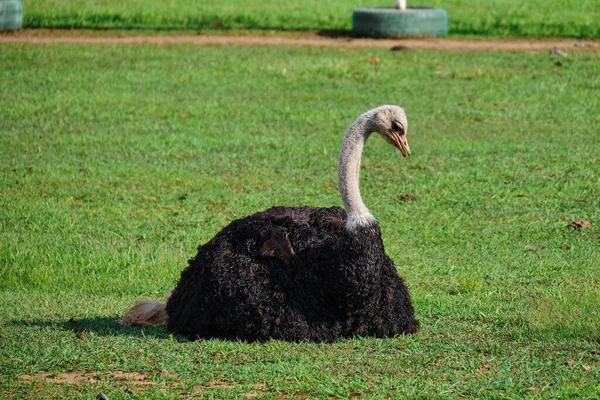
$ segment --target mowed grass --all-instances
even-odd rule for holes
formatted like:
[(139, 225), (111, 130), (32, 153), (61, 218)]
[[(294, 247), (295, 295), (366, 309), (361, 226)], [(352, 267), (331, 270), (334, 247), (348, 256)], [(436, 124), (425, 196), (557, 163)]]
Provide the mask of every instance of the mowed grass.
[[(256, 29), (263, 30), (304, 30), (347, 31), (351, 29), (353, 9), (360, 7), (394, 6), (395, 0), (338, 0), (330, 1), (306, 0), (299, 2), (284, 2), (269, 0), (262, 0), (218, 2), (184, 0), (178, 1), (148, 0), (144, 1), (86, 0), (69, 1), (57, 0), (33, 0), (25, 2), (24, 27), (33, 28), (143, 29), (164, 30)], [(441, 7), (448, 10), (450, 17), (450, 35), (512, 36), (600, 38), (600, 10), (597, 0), (560, 1), (556, 0), (492, 0), (484, 2), (476, 0), (432, 0), (428, 1), (409, 1), (409, 6)]]
[[(111, 398), (369, 397), (440, 398), (594, 398), (600, 394), (600, 141), (600, 54), (587, 53), (558, 58), (545, 52), (532, 54), (276, 48), (113, 45), (4, 45), (0, 87), (0, 392), (3, 398), (90, 398), (103, 391)], [(375, 136), (366, 145), (360, 181), (365, 201), (380, 222), (387, 251), (409, 286), (422, 329), (415, 335), (384, 339), (356, 338), (329, 344), (270, 342), (262, 344), (214, 340), (185, 342), (162, 329), (122, 328), (116, 320), (136, 298), (159, 298), (174, 285), (196, 248), (234, 219), (276, 205), (340, 206), (336, 183), (337, 151), (346, 128), (361, 112), (384, 103), (403, 104), (408, 114), (412, 158), (403, 159), (399, 152)], [(590, 229), (575, 230), (567, 225), (578, 218), (590, 221)]]

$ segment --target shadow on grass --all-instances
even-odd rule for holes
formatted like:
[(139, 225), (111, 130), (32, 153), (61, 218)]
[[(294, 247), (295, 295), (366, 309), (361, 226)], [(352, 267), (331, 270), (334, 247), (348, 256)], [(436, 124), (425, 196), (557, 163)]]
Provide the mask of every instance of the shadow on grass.
[(18, 320), (8, 321), (6, 325), (11, 325), (17, 327), (36, 327), (45, 328), (45, 327), (67, 331), (71, 331), (76, 335), (84, 335), (92, 332), (97, 335), (106, 336), (126, 336), (139, 338), (172, 339), (183, 342), (189, 341), (185, 338), (169, 333), (164, 326), (156, 327), (135, 327), (123, 326), (119, 323), (117, 318), (105, 317), (96, 318), (70, 319), (65, 321), (47, 320)]
[(317, 32), (317, 35), (321, 37), (334, 38), (345, 38), (350, 39), (358, 37), (350, 30), (321, 30)]
[(426, 34), (406, 35), (402, 34), (390, 35), (384, 35), (375, 37), (363, 34), (357, 34), (350, 30), (321, 30), (316, 33), (320, 37), (336, 39), (344, 39), (348, 40), (355, 39), (392, 39), (396, 40), (411, 39), (420, 39), (435, 38), (436, 36)]

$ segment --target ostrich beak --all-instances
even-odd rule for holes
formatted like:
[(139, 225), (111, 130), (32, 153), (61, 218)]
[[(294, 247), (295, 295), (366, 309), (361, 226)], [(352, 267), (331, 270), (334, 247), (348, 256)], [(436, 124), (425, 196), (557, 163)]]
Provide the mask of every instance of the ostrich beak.
[(391, 135), (395, 146), (399, 149), (403, 156), (406, 157), (407, 155), (411, 156), (411, 152), (407, 141), (405, 137), (406, 136), (401, 136), (397, 133), (393, 131), (391, 131)]

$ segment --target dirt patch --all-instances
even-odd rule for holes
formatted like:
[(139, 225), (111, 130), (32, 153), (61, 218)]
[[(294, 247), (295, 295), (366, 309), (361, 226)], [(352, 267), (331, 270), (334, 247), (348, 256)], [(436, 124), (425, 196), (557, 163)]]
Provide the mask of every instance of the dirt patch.
[(231, 387), (232, 385), (231, 383), (224, 381), (214, 380), (212, 380), (202, 385), (196, 385), (194, 388), (194, 392), (200, 392), (204, 390), (210, 389)]
[(0, 34), (0, 43), (64, 44), (152, 44), (156, 45), (175, 44), (237, 46), (297, 46), (352, 48), (386, 48), (398, 51), (417, 49), (425, 49), (455, 51), (516, 51), (520, 52), (537, 51), (559, 51), (563, 53), (589, 51), (596, 52), (600, 51), (600, 40), (543, 39), (538, 40), (528, 39), (475, 40), (440, 38), (406, 39), (375, 39), (342, 37), (326, 37), (316, 32), (298, 32), (293, 35), (278, 32), (270, 35), (262, 35), (247, 31), (243, 31), (219, 35), (209, 34), (190, 35), (186, 34), (153, 35), (129, 34), (118, 32), (98, 34), (94, 31), (28, 30), (21, 30), (14, 32)]
[(591, 223), (587, 220), (585, 220), (579, 219), (581, 220), (576, 220), (571, 222), (569, 225), (571, 227), (578, 230), (584, 229), (588, 229), (591, 227)]
[[(42, 381), (52, 384), (67, 384), (76, 385), (80, 384), (119, 383), (125, 384), (129, 393), (139, 393), (145, 391), (148, 387), (152, 387), (152, 390), (164, 390), (165, 387), (175, 385), (183, 380), (176, 375), (176, 374), (165, 369), (162, 369), (157, 373), (169, 379), (160, 382), (152, 380), (148, 377), (153, 373), (113, 371), (95, 372), (74, 371), (60, 374), (44, 371), (34, 374), (25, 374), (18, 376), (19, 381), (28, 382)], [(239, 384), (218, 380), (211, 380), (203, 384), (194, 386), (193, 391), (194, 394), (199, 394), (217, 389), (228, 389)], [(263, 381), (258, 383), (249, 385), (249, 392), (242, 396), (246, 398), (253, 398), (266, 390), (266, 385)]]
[(42, 372), (35, 374), (28, 374), (20, 375), (19, 378), (22, 381), (36, 381), (41, 380), (55, 384), (71, 384), (94, 383), (109, 381), (118, 382), (124, 382), (138, 386), (144, 386), (153, 385), (159, 383), (148, 379), (145, 373), (135, 372), (112, 371), (108, 371), (100, 373), (96, 372), (90, 372), (75, 371), (57, 375), (50, 372)]
[[(199, 394), (206, 391), (221, 388), (228, 388), (234, 386), (234, 384), (229, 382), (217, 380), (213, 380), (201, 385), (195, 385), (193, 391), (194, 394)], [(259, 391), (265, 390), (266, 386), (264, 383), (260, 382), (253, 385), (253, 388)], [(257, 393), (255, 392), (251, 392), (242, 396), (248, 398), (256, 397)]]
[(399, 196), (399, 199), (404, 202), (411, 202), (420, 200), (420, 197), (416, 195), (410, 194), (403, 194)]

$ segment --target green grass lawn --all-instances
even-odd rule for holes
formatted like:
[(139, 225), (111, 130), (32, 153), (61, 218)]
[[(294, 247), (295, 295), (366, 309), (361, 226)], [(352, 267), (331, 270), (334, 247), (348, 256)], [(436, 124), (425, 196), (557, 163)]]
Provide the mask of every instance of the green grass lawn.
[[(112, 399), (198, 396), (211, 398), (278, 397), (537, 398), (595, 398), (600, 395), (600, 149), (600, 53), (581, 53), (562, 58), (548, 54), (362, 50), (335, 49), (115, 45), (3, 45), (0, 85), (0, 398), (91, 398), (102, 391)], [(387, 250), (409, 286), (422, 328), (416, 335), (381, 340), (358, 338), (329, 344), (271, 342), (252, 344), (214, 340), (183, 343), (162, 329), (121, 328), (116, 320), (136, 298), (158, 298), (173, 286), (195, 249), (233, 219), (276, 205), (340, 206), (336, 185), (336, 161), (342, 134), (358, 114), (386, 102), (404, 105), (409, 118), (409, 141), (414, 157), (406, 159), (376, 136), (366, 146), (361, 177), (364, 200), (380, 222)], [(567, 225), (578, 218), (591, 221), (590, 229), (575, 230)], [(67, 372), (80, 377), (77, 384), (61, 383)], [(51, 373), (48, 380), (26, 378), (44, 371)], [(140, 373), (141, 377), (124, 379), (117, 371)], [(404, 201), (406, 194), (420, 197), (415, 201)]]
[[(352, 9), (365, 6), (394, 6), (395, 0), (335, 0), (331, 1), (311, 0), (281, 2), (272, 0), (238, 0), (225, 2), (184, 0), (180, 1), (150, 0), (140, 1), (92, 0), (27, 0), (24, 6), (24, 26), (31, 28), (60, 28), (194, 30), (215, 29), (312, 30), (351, 30)], [(483, 2), (478, 0), (432, 0), (428, 1), (408, 1), (409, 6), (435, 6), (447, 9), (450, 16), (450, 35), (514, 36), (550, 36), (584, 38), (600, 38), (600, 8), (597, 0), (528, 0), (491, 0)]]

